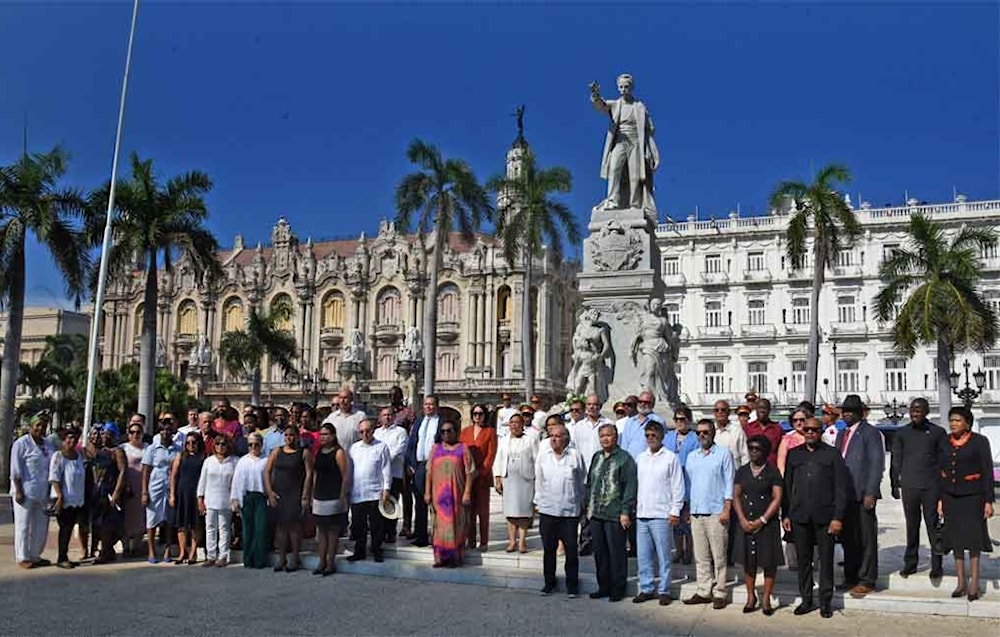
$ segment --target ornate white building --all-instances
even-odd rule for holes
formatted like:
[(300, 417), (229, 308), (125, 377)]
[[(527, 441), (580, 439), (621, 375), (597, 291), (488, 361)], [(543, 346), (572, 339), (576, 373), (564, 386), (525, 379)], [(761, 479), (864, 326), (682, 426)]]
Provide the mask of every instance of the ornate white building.
[[(812, 267), (793, 270), (786, 256), (787, 213), (745, 218), (733, 213), (727, 218), (703, 221), (690, 217), (684, 222), (658, 224), (655, 237), (661, 253), (665, 308), (672, 322), (683, 325), (679, 365), (681, 399), (703, 412), (719, 396), (740, 402), (751, 387), (781, 406), (797, 403), (804, 393)], [(883, 418), (884, 406), (895, 400), (905, 405), (912, 397), (925, 396), (936, 408), (937, 397), (934, 347), (921, 349), (912, 360), (894, 353), (888, 326), (874, 320), (874, 297), (880, 288), (877, 272), (884, 257), (907, 240), (906, 228), (911, 213), (920, 212), (952, 229), (971, 224), (1000, 225), (1000, 201), (969, 202), (959, 195), (953, 204), (923, 205), (913, 200), (901, 207), (873, 208), (864, 202), (856, 212), (864, 231), (854, 248), (841, 254), (820, 295), (819, 319), (822, 332), (817, 389), (823, 401), (840, 402), (847, 393), (859, 393), (873, 409), (873, 418)], [(1000, 349), (957, 355), (955, 366), (960, 373), (967, 357), (974, 372), (980, 366), (986, 374), (986, 386), (975, 410), (1000, 416)], [(1000, 310), (1000, 255), (994, 250), (982, 254), (985, 271), (982, 289), (994, 307)]]
[[(384, 403), (390, 387), (401, 382), (396, 368), (406, 332), (413, 325), (423, 328), (429, 252), (419, 247), (416, 236), (398, 231), (391, 222), (382, 221), (374, 238), (300, 242), (286, 218), (280, 218), (273, 228), (270, 245), (249, 248), (237, 234), (233, 248), (219, 254), (225, 277), (211, 287), (205, 285), (182, 258), (171, 273), (160, 272), (157, 311), (158, 363), (191, 381), (205, 398), (228, 397), (236, 403), (249, 401), (250, 386), (245, 378), (235, 378), (219, 363), (218, 346), (223, 332), (242, 329), (250, 307), (270, 308), (277, 302), (290, 302), (295, 311), (287, 326), (298, 342), (300, 374), (326, 379), (326, 396), (334, 394), (346, 380), (338, 370), (356, 330), (364, 337), (366, 371), (354, 383), (364, 399)], [(536, 391), (551, 398), (563, 396), (570, 352), (569, 342), (579, 301), (576, 285), (577, 264), (558, 261), (550, 249), (535, 259), (531, 294), (523, 290), (523, 266), (508, 264), (494, 238), (479, 233), (471, 244), (455, 233), (448, 239), (434, 302), (438, 303), (437, 389), (443, 404), (462, 408), (475, 401), (495, 402), (502, 391), (522, 396), (520, 313), (530, 307), (535, 324)], [(101, 362), (105, 369), (138, 359), (143, 302), (143, 273), (137, 272), (127, 281), (110, 284), (102, 319)], [(264, 364), (262, 397), (279, 402), (312, 398), (299, 381), (284, 378), (276, 366)], [(516, 164), (520, 148), (508, 152), (508, 169)]]

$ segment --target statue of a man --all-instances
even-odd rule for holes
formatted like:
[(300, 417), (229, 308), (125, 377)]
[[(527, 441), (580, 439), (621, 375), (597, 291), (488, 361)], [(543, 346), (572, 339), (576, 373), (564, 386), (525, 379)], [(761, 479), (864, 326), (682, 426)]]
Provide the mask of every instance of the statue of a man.
[(343, 358), (343, 362), (351, 362), (360, 363), (364, 362), (365, 347), (364, 346), (364, 336), (360, 330), (354, 330), (351, 339), (351, 343), (345, 348), (345, 352)]
[(611, 342), (610, 329), (607, 325), (600, 322), (600, 311), (595, 309), (586, 309), (580, 316), (572, 341), (573, 350), (572, 359), (572, 367), (567, 381), (566, 390), (576, 395), (596, 394), (601, 403), (606, 402), (608, 398), (608, 388), (613, 380), (615, 361), (615, 356)]
[(157, 336), (155, 343), (155, 367), (166, 367), (166, 350), (164, 341), (161, 336)]
[(404, 343), (401, 354), (401, 360), (408, 361), (422, 362), (424, 357), (423, 352), (423, 345), (420, 331), (417, 325), (409, 328), (406, 334)]
[(653, 138), (654, 128), (652, 120), (644, 104), (633, 96), (634, 83), (631, 74), (622, 74), (617, 79), (617, 85), (620, 95), (619, 99), (605, 100), (601, 97), (599, 85), (595, 82), (590, 84), (592, 105), (599, 111), (608, 114), (610, 122), (602, 156), (601, 177), (608, 180), (607, 198), (598, 206), (606, 211), (633, 208), (656, 212), (653, 196), (653, 172), (658, 168), (660, 161), (659, 151)]
[(651, 391), (659, 401), (663, 401), (669, 404), (677, 404), (677, 381), (674, 369), (676, 358), (676, 343), (674, 330), (662, 312), (662, 299), (654, 298), (648, 302), (648, 311), (639, 317), (638, 329), (631, 348), (631, 356), (639, 375), (640, 386), (643, 391)]

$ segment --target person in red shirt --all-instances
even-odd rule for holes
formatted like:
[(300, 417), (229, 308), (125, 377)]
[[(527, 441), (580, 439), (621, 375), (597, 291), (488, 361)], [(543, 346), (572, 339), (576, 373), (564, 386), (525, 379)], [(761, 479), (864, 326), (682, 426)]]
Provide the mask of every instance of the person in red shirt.
[(756, 435), (764, 435), (772, 445), (767, 458), (767, 463), (777, 468), (777, 452), (783, 435), (783, 431), (780, 425), (769, 418), (771, 407), (770, 401), (765, 398), (759, 398), (756, 403), (757, 420), (747, 424), (744, 431), (747, 440)]
[(476, 519), (479, 519), (479, 549), (485, 552), (488, 542), (490, 494), (493, 484), (493, 474), (492, 467), (497, 451), (497, 438), (496, 429), (488, 425), (486, 418), (488, 411), (485, 405), (477, 404), (471, 408), (471, 425), (462, 429), (458, 440), (468, 447), (474, 461), (476, 473), (472, 495), (472, 504), (468, 521), (467, 539), (469, 548), (475, 547), (476, 529)]

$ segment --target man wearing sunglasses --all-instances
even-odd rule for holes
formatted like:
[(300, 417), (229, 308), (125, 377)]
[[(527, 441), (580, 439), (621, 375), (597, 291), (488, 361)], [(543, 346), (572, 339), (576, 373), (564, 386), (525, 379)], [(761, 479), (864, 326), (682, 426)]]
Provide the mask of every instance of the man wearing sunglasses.
[(821, 615), (824, 619), (832, 617), (834, 537), (840, 534), (847, 504), (847, 468), (841, 455), (836, 449), (821, 441), (822, 426), (816, 418), (808, 418), (801, 430), (805, 442), (788, 452), (784, 482), (782, 509), (783, 513), (782, 527), (785, 531), (792, 533), (797, 556), (799, 589), (802, 602), (793, 612), (797, 615), (804, 615), (816, 609), (813, 596), (813, 546), (817, 548), (819, 563), (819, 591)]
[[(693, 424), (693, 414), (687, 406), (681, 405), (675, 411), (673, 420), (674, 428), (665, 437), (664, 446), (678, 456), (680, 463), (683, 469), (690, 453), (699, 447), (697, 434), (690, 430)], [(690, 519), (690, 483), (689, 478), (685, 469), (684, 474), (685, 489), (684, 496), (684, 506), (680, 519), (680, 524), (673, 528), (677, 549), (675, 561), (681, 561), (685, 564), (691, 564), (693, 559), (693, 552)]]

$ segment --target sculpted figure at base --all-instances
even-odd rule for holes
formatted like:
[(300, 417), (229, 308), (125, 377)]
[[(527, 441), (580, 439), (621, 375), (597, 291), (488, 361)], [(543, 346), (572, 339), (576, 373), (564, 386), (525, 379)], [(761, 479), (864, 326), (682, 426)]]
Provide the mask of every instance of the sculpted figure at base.
[(600, 312), (594, 308), (582, 311), (572, 341), (572, 366), (567, 382), (566, 390), (576, 395), (585, 395), (596, 394), (601, 404), (608, 400), (608, 387), (613, 382), (615, 362), (615, 357), (611, 342), (610, 329), (606, 324), (600, 323)]
[(678, 383), (674, 369), (677, 358), (678, 335), (662, 311), (662, 299), (654, 298), (647, 303), (648, 311), (639, 316), (637, 332), (631, 348), (631, 358), (637, 369), (641, 390), (653, 392), (659, 402), (665, 402), (672, 405), (678, 403)]
[(653, 172), (658, 168), (660, 161), (659, 151), (653, 138), (654, 128), (652, 120), (644, 104), (633, 96), (634, 83), (631, 74), (622, 74), (616, 79), (620, 95), (618, 99), (605, 100), (601, 97), (599, 85), (595, 82), (590, 84), (592, 105), (599, 111), (608, 115), (610, 121), (603, 151), (600, 176), (608, 181), (607, 198), (597, 207), (607, 210), (616, 210), (633, 208), (646, 210), (655, 214), (656, 210), (653, 194)]
[(400, 360), (422, 362), (424, 357), (423, 350), (423, 345), (420, 331), (418, 327), (414, 326), (409, 328), (405, 336), (404, 343), (400, 355)]
[(364, 336), (361, 331), (356, 329), (352, 332), (351, 343), (345, 349), (343, 358), (343, 362), (348, 362), (363, 363), (365, 356)]

